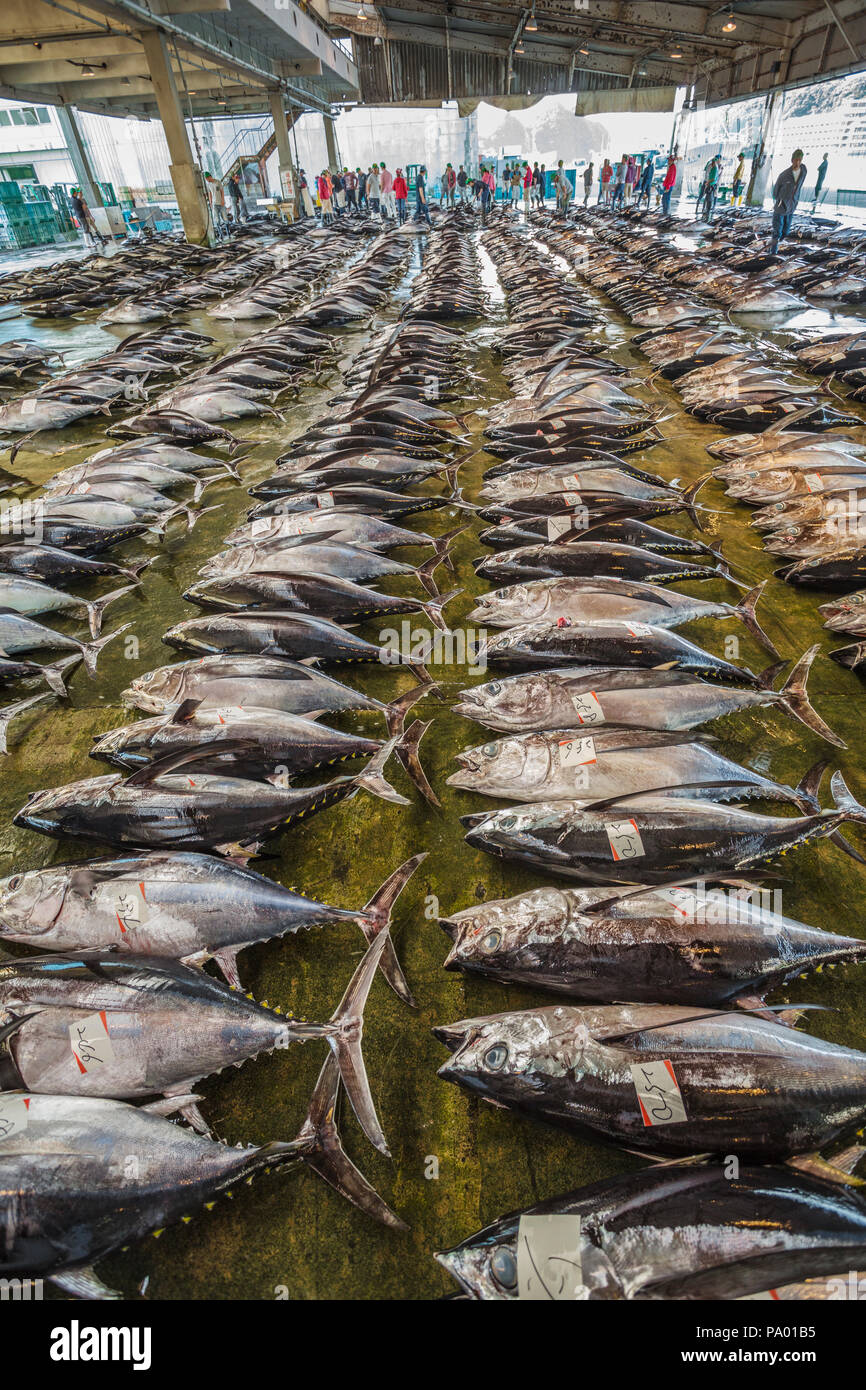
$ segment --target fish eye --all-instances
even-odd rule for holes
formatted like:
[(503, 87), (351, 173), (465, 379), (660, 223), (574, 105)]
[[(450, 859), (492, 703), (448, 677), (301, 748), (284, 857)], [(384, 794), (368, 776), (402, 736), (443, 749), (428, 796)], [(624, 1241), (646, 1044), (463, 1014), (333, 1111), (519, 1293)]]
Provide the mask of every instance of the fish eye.
[(7, 882), (7, 889), (14, 892), (19, 889), (23, 881), (23, 876), (19, 874), (11, 876)]
[(489, 743), (483, 746), (482, 751), (486, 757), (493, 757), (496, 752), (496, 743)]
[(501, 683), (495, 681), (490, 684), (488, 688), (491, 694), (498, 694), (501, 689)]
[(505, 1064), (509, 1055), (508, 1048), (504, 1042), (498, 1042), (488, 1049), (484, 1056), (484, 1062), (487, 1068), (494, 1071), (502, 1068)]
[(500, 945), (502, 938), (501, 931), (497, 928), (493, 928), (485, 934), (480, 943), (482, 950), (489, 952), (494, 952)]
[(502, 1288), (513, 1289), (517, 1284), (517, 1266), (515, 1258), (511, 1250), (504, 1246), (499, 1246), (493, 1251), (490, 1261), (490, 1268), (494, 1279)]

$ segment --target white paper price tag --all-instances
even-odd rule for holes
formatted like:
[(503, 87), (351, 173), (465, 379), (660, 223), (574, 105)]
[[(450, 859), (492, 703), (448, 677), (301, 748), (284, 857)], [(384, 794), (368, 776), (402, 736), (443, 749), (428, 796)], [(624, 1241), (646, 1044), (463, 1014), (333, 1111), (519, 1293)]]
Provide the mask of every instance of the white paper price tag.
[(520, 1217), (518, 1229), (517, 1264), (519, 1299), (535, 1301), (572, 1301), (582, 1297), (581, 1220), (579, 1215), (554, 1214), (550, 1215), (525, 1214)]
[(15, 1134), (26, 1130), (28, 1126), (28, 1114), (31, 1098), (18, 1096), (5, 1098), (0, 1095), (0, 1141), (10, 1137)]
[(29, 416), (35, 413), (38, 405), (37, 399), (33, 398), (25, 398), (20, 402), (19, 411), (22, 416)]
[(678, 914), (687, 917), (695, 916), (699, 905), (697, 896), (692, 890), (674, 887), (663, 891), (660, 896), (671, 904)]
[(148, 920), (149, 910), (146, 900), (145, 882), (124, 882), (105, 885), (100, 895), (108, 900), (111, 910), (115, 913), (121, 932), (126, 933), (131, 927), (140, 926)]
[(645, 851), (638, 828), (634, 820), (628, 819), (621, 821), (606, 823), (605, 827), (608, 837), (614, 861), (630, 860), (645, 856)]
[(572, 695), (571, 700), (580, 723), (589, 725), (598, 724), (604, 722), (604, 716), (602, 708), (598, 699), (594, 692)]
[(333, 493), (331, 492), (317, 494), (317, 504), (319, 508), (332, 508), (335, 506)]
[(653, 630), (651, 625), (639, 622), (623, 623), (623, 625), (632, 637), (645, 637), (651, 635)]
[(104, 1011), (100, 1011), (70, 1025), (69, 1031), (71, 1050), (81, 1073), (85, 1074), (114, 1059), (114, 1051), (110, 1038), (106, 1015)]
[(547, 525), (547, 534), (549, 540), (553, 540), (572, 531), (573, 527), (573, 518), (570, 516), (553, 516), (548, 518)]
[(630, 1068), (644, 1125), (650, 1127), (657, 1125), (685, 1122), (687, 1118), (685, 1107), (672, 1063), (667, 1059), (634, 1064)]
[(809, 492), (819, 491), (823, 490), (823, 482), (821, 473), (810, 472), (804, 474), (804, 480), (806, 487)]
[(575, 739), (563, 740), (559, 741), (559, 761), (561, 768), (587, 765), (597, 761), (593, 737), (584, 737)]
[(580, 492), (568, 491), (563, 494), (566, 504), (570, 506), (575, 506), (580, 505), (582, 500)]
[(250, 533), (253, 537), (267, 533), (272, 529), (273, 523), (273, 518), (261, 518), (251, 522)]
[(371, 454), (363, 454), (358, 461), (359, 463), (369, 467), (376, 467), (380, 464), (380, 459), (378, 456)]

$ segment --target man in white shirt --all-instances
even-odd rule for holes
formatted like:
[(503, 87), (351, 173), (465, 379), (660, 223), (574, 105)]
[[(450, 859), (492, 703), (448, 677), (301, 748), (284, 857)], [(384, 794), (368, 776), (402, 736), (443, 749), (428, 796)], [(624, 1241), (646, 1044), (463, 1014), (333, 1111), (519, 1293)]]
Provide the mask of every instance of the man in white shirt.
[(379, 175), (379, 182), (382, 213), (391, 218), (396, 219), (396, 204), (393, 192), (393, 176), (384, 163), (380, 164)]

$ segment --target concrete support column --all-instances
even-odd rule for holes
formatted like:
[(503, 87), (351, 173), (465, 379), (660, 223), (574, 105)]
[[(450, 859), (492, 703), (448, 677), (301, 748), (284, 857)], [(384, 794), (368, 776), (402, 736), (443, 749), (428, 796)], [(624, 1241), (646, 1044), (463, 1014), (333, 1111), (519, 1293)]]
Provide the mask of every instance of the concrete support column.
[(337, 148), (335, 125), (333, 117), (325, 115), (323, 118), (329, 171), (336, 172), (340, 168)]
[(77, 119), (77, 113), (72, 106), (61, 106), (56, 108), (58, 119), (75, 173), (77, 181), (82, 190), (86, 203), (91, 209), (104, 207), (104, 202), (94, 175)]
[(289, 140), (286, 113), (284, 108), (283, 95), (279, 89), (269, 93), (270, 108), (274, 126), (278, 159), (281, 196), (292, 203), (295, 217), (298, 217), (298, 200), (299, 196), (297, 172), (294, 167)]
[(200, 245), (213, 245), (215, 240), (209, 212), (209, 203), (205, 192), (202, 173), (194, 163), (175, 81), (164, 37), (160, 30), (142, 30), (139, 35), (142, 42), (171, 159), (170, 172), (178, 203), (185, 234), (189, 243)]
[(762, 207), (770, 185), (774, 149), (778, 130), (782, 101), (777, 92), (773, 90), (767, 98), (763, 115), (759, 142), (753, 157), (751, 172), (745, 200), (747, 204)]

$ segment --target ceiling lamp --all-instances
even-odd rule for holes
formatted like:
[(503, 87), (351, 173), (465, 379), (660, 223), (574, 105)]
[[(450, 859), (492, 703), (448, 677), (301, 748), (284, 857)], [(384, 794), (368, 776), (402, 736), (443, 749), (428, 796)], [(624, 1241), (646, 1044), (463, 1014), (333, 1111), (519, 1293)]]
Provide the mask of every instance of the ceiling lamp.
[(525, 55), (525, 49), (522, 43), (519, 40), (513, 52), (517, 55)]
[(525, 32), (537, 32), (538, 28), (535, 13), (535, 5), (533, 2), (532, 10), (525, 26)]
[(358, 10), (357, 15), (358, 19), (365, 20), (369, 18), (365, 10), (364, 4), (362, 0)]
[(681, 51), (675, 50), (670, 53), (671, 59), (679, 59), (683, 56)]
[(735, 31), (737, 27), (736, 23), (734, 19), (732, 10), (729, 12), (727, 21), (722, 27), (722, 32), (729, 33)]
[(81, 74), (84, 77), (91, 77), (95, 76), (93, 67), (86, 63), (82, 65)]
[(589, 50), (582, 47), (578, 50), (581, 55), (585, 56), (589, 56)]

